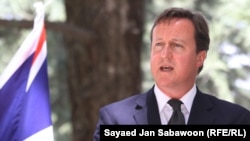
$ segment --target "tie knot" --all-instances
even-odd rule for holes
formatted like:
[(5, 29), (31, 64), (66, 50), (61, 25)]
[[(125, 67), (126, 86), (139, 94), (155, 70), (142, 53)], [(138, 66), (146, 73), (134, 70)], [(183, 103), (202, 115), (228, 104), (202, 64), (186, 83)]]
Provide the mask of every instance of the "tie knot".
[(169, 104), (172, 106), (173, 110), (176, 110), (179, 111), (177, 110), (181, 111), (181, 107), (180, 109), (182, 103), (183, 102), (177, 99), (171, 99), (168, 101), (168, 105)]

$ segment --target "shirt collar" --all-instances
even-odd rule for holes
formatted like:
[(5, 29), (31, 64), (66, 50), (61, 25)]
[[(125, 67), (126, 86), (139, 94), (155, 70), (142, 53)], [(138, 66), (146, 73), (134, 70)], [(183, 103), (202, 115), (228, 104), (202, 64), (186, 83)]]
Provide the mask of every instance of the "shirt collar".
[[(196, 84), (194, 84), (192, 88), (180, 99), (183, 103), (190, 114), (191, 107), (195, 96), (197, 91), (196, 86)], [(154, 91), (156, 98), (158, 106), (159, 111), (162, 111), (164, 107), (168, 100), (170, 100), (170, 97), (169, 97), (162, 92), (155, 83)]]

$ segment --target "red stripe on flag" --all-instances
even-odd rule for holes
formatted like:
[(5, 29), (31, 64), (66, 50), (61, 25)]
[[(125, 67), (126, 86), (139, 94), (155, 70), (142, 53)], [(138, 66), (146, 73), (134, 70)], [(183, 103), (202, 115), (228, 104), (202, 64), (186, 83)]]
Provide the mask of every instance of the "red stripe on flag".
[(33, 58), (32, 65), (34, 63), (36, 59), (42, 48), (44, 42), (46, 38), (46, 32), (44, 27), (43, 26), (42, 30), (39, 40), (35, 53)]

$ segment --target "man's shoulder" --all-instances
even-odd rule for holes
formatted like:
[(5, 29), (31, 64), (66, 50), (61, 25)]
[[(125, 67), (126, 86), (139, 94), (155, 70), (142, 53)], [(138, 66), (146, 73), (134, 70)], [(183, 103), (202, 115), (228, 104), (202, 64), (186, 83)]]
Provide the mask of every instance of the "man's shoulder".
[[(127, 116), (135, 112), (138, 105), (138, 101), (143, 101), (144, 97), (146, 97), (146, 94), (144, 93), (140, 93), (132, 96), (130, 96), (121, 100), (116, 101), (108, 104), (100, 108), (100, 111), (101, 115), (109, 115), (109, 117), (117, 117), (117, 119), (122, 119), (127, 118)], [(142, 102), (145, 103), (147, 102)]]
[(108, 108), (113, 107), (130, 106), (131, 106), (135, 105), (137, 100), (146, 98), (146, 94), (144, 93), (140, 93), (133, 95), (122, 99), (117, 101), (115, 101), (104, 106), (104, 107)]
[(231, 101), (226, 100), (221, 98), (219, 98), (213, 95), (205, 93), (202, 93), (204, 98), (205, 96), (207, 100), (208, 98), (212, 104), (216, 107), (220, 109), (226, 109), (232, 111), (232, 110), (240, 112), (238, 111), (241, 111), (250, 112), (247, 108), (237, 103), (235, 103)]

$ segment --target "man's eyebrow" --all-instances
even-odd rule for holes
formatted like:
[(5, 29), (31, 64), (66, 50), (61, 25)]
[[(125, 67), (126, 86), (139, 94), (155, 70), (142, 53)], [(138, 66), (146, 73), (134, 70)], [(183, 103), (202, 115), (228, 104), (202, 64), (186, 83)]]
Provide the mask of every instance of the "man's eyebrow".
[[(174, 38), (170, 40), (169, 43), (170, 43), (173, 42), (171, 43), (175, 42), (179, 43), (186, 44), (186, 41), (182, 39), (178, 38)], [(165, 40), (161, 37), (157, 37), (153, 39), (152, 42), (155, 41), (163, 41)]]
[(163, 38), (161, 37), (155, 37), (157, 38), (153, 38), (153, 40), (163, 40)]
[(171, 41), (178, 42), (185, 44), (186, 44), (186, 41), (178, 38), (173, 38), (175, 39), (171, 39)]

